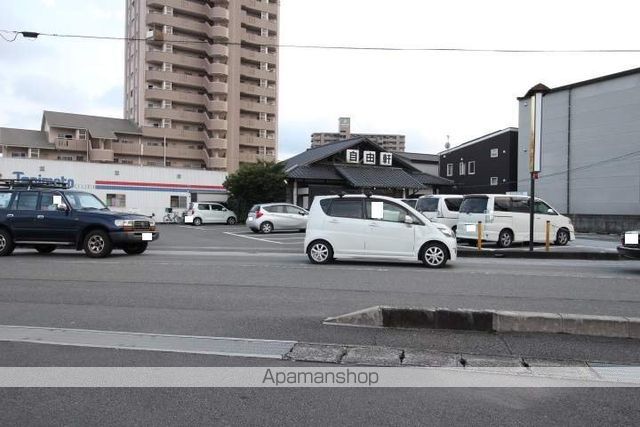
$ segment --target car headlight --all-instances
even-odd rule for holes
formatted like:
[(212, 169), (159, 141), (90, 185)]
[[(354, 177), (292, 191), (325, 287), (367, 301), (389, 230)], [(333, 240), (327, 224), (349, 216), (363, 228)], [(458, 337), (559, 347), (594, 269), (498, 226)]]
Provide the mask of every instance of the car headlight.
[(441, 233), (447, 237), (452, 238), (456, 237), (455, 236), (452, 231), (448, 229), (438, 228), (438, 229)]
[(149, 226), (151, 227), (155, 227), (156, 224), (154, 220), (150, 220), (149, 222)]
[(114, 223), (116, 227), (125, 228), (131, 227), (131, 229), (134, 225), (134, 221), (132, 220), (126, 220), (118, 219), (120, 220), (115, 220)]

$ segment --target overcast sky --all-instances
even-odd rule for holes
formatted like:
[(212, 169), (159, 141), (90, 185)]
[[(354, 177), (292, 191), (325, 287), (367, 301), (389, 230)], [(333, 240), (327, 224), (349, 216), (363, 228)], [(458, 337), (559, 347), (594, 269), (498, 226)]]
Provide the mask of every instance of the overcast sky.
[[(279, 130), (280, 158), (285, 158), (309, 147), (311, 132), (336, 131), (339, 116), (351, 116), (353, 132), (401, 133), (407, 135), (407, 151), (435, 153), (442, 150), (449, 134), (452, 146), (517, 123), (517, 98), (538, 82), (554, 87), (640, 66), (640, 53), (592, 54), (579, 53), (543, 54), (396, 52), (282, 48), (280, 55)], [(393, 0), (281, 0), (280, 44), (347, 46), (506, 49), (640, 49), (637, 32), (640, 2), (625, 0), (592, 1), (554, 0), (522, 1), (506, 0)], [(122, 117), (124, 41), (73, 40), (43, 37), (35, 40), (0, 41), (0, 126), (39, 129), (43, 109)], [(0, 29), (61, 33), (124, 36), (124, 0), (3, 0)]]

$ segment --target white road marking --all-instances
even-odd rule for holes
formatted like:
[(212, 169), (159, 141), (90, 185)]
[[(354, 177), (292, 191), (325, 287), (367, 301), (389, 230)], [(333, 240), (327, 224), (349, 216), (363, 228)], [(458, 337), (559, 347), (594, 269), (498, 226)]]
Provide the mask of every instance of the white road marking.
[(0, 341), (23, 342), (82, 347), (154, 351), (248, 357), (282, 359), (295, 345), (297, 341), (287, 341), (217, 337), (177, 335), (128, 332), (102, 331), (97, 330), (0, 325)]
[(238, 234), (230, 232), (224, 232), (224, 234), (225, 234), (242, 238), (266, 242), (277, 244), (282, 244), (281, 242), (260, 238)]

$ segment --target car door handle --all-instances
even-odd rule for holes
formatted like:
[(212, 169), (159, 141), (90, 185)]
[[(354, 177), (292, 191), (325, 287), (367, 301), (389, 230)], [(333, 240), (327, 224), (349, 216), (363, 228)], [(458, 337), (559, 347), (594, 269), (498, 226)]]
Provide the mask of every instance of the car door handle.
[(8, 218), (13, 218), (14, 216), (15, 215), (10, 213), (5, 216)]
[(340, 222), (337, 220), (330, 220), (327, 222), (334, 224), (336, 224)]
[(376, 228), (380, 226), (376, 223), (372, 223), (374, 222), (368, 224), (370, 225), (368, 226)]
[(38, 215), (35, 217), (38, 219), (44, 219), (44, 215), (40, 215), (42, 214)]

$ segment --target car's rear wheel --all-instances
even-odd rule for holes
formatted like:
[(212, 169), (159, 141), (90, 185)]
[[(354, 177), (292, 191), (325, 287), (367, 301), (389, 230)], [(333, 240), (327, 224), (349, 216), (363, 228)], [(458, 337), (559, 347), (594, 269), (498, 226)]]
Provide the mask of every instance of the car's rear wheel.
[(497, 243), (499, 247), (504, 248), (508, 248), (512, 246), (514, 237), (513, 238), (513, 234), (510, 230), (506, 229), (503, 229), (500, 233), (498, 238), (498, 242)]
[(309, 260), (314, 264), (325, 264), (330, 263), (333, 259), (333, 250), (331, 246), (328, 242), (322, 240), (318, 240), (313, 242), (308, 246), (307, 253)]
[(431, 268), (441, 268), (447, 263), (448, 259), (448, 253), (446, 247), (442, 243), (435, 242), (431, 243), (428, 243), (422, 250), (420, 259), (426, 267)]
[(112, 243), (107, 233), (101, 230), (91, 230), (85, 237), (83, 247), (86, 255), (92, 258), (100, 258), (107, 257), (112, 252)]
[(0, 228), (0, 256), (6, 256), (10, 255), (13, 251), (15, 247), (13, 240), (9, 232)]
[(237, 223), (237, 219), (234, 217), (229, 217), (227, 220), (227, 224), (230, 225), (235, 225)]
[(57, 247), (54, 245), (39, 245), (35, 246), (35, 248), (39, 253), (44, 254), (52, 253)]
[(202, 224), (202, 219), (200, 218), (195, 218), (193, 221), (193, 225), (196, 226), (201, 226)]
[(124, 252), (130, 255), (137, 255), (141, 254), (145, 252), (148, 246), (148, 242), (144, 242), (134, 245), (126, 246), (128, 247), (123, 248)]
[(263, 222), (260, 227), (260, 231), (265, 234), (268, 234), (272, 232), (273, 230), (273, 224), (269, 222)]

